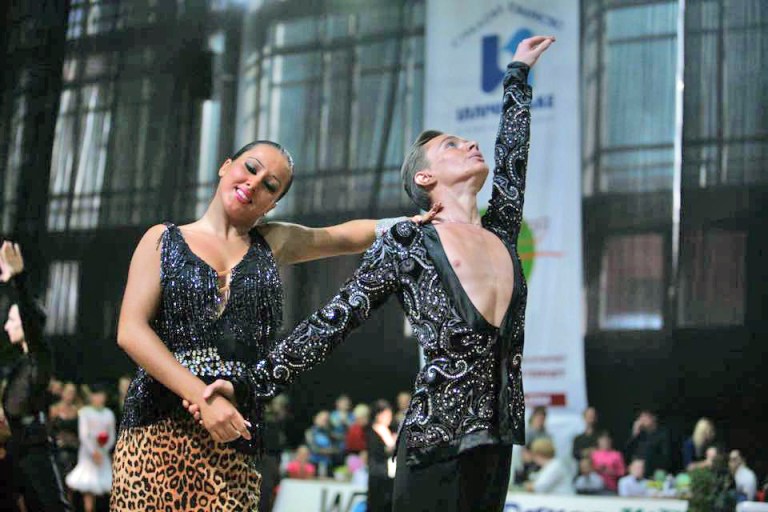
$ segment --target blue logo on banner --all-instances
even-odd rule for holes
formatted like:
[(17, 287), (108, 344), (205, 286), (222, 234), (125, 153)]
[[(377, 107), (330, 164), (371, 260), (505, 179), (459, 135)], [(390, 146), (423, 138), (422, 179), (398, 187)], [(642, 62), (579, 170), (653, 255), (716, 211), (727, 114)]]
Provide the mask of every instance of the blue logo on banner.
[[(499, 51), (504, 50), (510, 53), (510, 58), (514, 53), (518, 45), (521, 41), (534, 35), (530, 29), (526, 28), (521, 28), (507, 41), (503, 48), (499, 48), (499, 41), (500, 39), (498, 35), (488, 35), (483, 37), (482, 42), (482, 90), (487, 93), (490, 93), (500, 85), (504, 76), (505, 68), (499, 68)], [(533, 74), (529, 73), (529, 83), (533, 84)]]

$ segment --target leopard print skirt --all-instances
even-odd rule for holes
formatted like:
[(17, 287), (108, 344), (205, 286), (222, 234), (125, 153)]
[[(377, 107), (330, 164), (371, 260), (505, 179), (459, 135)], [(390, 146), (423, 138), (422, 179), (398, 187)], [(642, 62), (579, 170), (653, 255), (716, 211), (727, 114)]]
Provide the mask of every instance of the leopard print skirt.
[(113, 483), (110, 505), (110, 511), (256, 511), (259, 502), (261, 477), (255, 468), (255, 456), (243, 454), (224, 444), (215, 442), (206, 430), (191, 420), (167, 419), (155, 424), (123, 430), (117, 443), (113, 461)]

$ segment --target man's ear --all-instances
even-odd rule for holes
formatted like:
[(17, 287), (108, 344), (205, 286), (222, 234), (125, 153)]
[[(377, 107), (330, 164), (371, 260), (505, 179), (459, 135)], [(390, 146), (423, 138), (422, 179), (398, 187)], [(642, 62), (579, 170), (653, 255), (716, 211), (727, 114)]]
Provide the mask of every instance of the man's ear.
[(429, 168), (427, 168), (417, 172), (414, 176), (414, 182), (421, 187), (425, 188), (429, 188), (436, 182), (436, 178)]
[(232, 162), (232, 158), (228, 158), (220, 167), (218, 171), (218, 176), (221, 177), (225, 174), (227, 169)]

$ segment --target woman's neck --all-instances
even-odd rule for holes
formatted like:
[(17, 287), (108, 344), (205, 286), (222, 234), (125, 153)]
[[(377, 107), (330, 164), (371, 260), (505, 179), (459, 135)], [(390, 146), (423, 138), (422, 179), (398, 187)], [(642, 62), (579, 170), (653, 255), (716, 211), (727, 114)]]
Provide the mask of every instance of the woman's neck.
[(218, 199), (216, 197), (209, 205), (205, 213), (196, 221), (192, 223), (202, 230), (212, 234), (226, 238), (231, 236), (244, 237), (249, 233), (253, 226), (249, 226), (233, 224), (227, 215)]

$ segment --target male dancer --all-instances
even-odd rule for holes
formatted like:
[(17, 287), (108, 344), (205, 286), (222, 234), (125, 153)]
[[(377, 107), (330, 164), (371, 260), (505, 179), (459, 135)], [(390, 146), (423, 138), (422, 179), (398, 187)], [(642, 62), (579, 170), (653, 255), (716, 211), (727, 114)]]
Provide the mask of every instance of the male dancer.
[(431, 225), (419, 226), (406, 220), (388, 228), (366, 253), (355, 275), (327, 305), (299, 324), (289, 336), (277, 344), (268, 357), (257, 365), (248, 381), (234, 382), (217, 381), (207, 388), (205, 398), (217, 392), (236, 399), (239, 405), (274, 396), (300, 373), (323, 360), (333, 348), (392, 294), (396, 294), (424, 351), (426, 363), (417, 375), (412, 400), (399, 435), (394, 496), (394, 511), (502, 511), (509, 477), (512, 443), (524, 444), (524, 402), (521, 369), (526, 288), (516, 245), (521, 223), (529, 140), (531, 88), (525, 83), (529, 69), (555, 39), (538, 35), (520, 43), (504, 80), (503, 112), (496, 142), (493, 190), (488, 212), (480, 219), (476, 199), (489, 171), (476, 142), (435, 131), (423, 131), (408, 153), (401, 169), (405, 190), (422, 210), (439, 201), (444, 206)]

